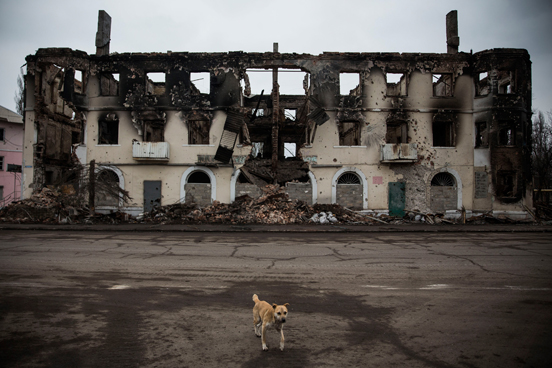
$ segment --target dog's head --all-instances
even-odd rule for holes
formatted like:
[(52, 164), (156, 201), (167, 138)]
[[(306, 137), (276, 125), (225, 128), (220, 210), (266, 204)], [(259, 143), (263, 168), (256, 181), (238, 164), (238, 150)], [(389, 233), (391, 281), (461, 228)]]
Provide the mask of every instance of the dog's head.
[(282, 305), (273, 304), (274, 314), (276, 320), (281, 323), (285, 323), (286, 321), (287, 316), (288, 312), (287, 308), (289, 305), (289, 303), (284, 303), (286, 304)]

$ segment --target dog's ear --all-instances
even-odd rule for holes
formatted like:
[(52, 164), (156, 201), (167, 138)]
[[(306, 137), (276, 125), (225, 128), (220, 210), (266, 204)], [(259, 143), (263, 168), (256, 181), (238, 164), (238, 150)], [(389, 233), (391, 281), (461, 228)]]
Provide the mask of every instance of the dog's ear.
[(278, 304), (274, 304), (272, 305), (273, 309), (276, 309), (277, 305)]
[(290, 306), (290, 304), (289, 303), (285, 303), (284, 305), (286, 308)]

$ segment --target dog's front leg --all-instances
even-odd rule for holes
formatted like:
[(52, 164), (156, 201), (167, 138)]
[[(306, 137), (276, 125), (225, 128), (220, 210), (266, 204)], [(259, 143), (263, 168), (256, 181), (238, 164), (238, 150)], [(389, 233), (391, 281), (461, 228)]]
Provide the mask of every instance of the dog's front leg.
[(281, 334), (280, 346), (280, 350), (283, 351), (284, 349), (284, 344), (285, 338), (284, 340), (283, 326), (281, 326), (279, 330)]
[(266, 344), (266, 337), (267, 323), (263, 323), (262, 326), (262, 350), (267, 352), (268, 348)]

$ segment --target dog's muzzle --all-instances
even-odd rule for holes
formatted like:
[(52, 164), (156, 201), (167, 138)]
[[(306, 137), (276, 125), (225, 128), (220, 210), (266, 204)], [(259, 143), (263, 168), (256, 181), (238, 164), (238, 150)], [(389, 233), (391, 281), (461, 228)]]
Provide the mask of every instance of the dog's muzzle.
[(280, 320), (282, 321), (280, 322), (285, 323), (286, 321), (286, 319), (284, 318)]

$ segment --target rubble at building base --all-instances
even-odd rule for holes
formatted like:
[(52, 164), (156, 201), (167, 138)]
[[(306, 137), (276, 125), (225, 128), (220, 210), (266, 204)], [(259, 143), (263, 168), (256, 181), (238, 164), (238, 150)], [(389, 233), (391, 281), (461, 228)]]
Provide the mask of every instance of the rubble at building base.
[(79, 196), (47, 188), (34, 194), (31, 198), (15, 202), (0, 210), (0, 222), (7, 223), (48, 224), (113, 224), (136, 223), (167, 224), (273, 224), (354, 225), (372, 225), (422, 223), (434, 225), (447, 224), (510, 224), (550, 222), (551, 218), (517, 221), (504, 216), (494, 216), (490, 213), (466, 218), (462, 216), (457, 219), (446, 219), (443, 214), (431, 214), (408, 211), (403, 218), (389, 216), (385, 214), (370, 215), (350, 210), (337, 204), (321, 204), (309, 205), (299, 200), (291, 200), (283, 187), (276, 185), (268, 185), (263, 188), (264, 195), (259, 198), (252, 198), (246, 195), (239, 197), (231, 204), (226, 204), (215, 201), (212, 205), (201, 208), (194, 203), (180, 203), (156, 207), (152, 211), (133, 217), (119, 211), (108, 214), (93, 213), (83, 202)]

